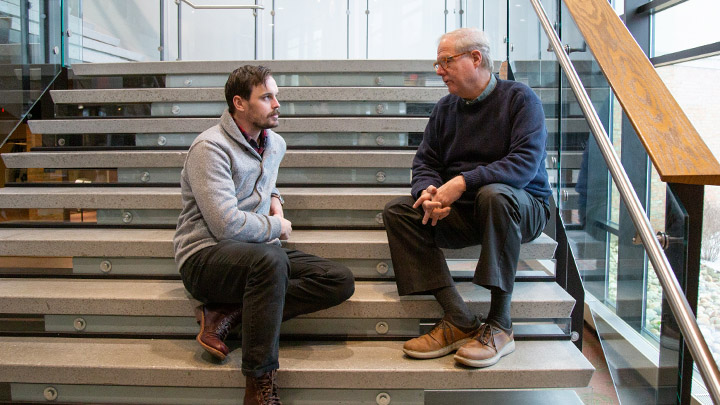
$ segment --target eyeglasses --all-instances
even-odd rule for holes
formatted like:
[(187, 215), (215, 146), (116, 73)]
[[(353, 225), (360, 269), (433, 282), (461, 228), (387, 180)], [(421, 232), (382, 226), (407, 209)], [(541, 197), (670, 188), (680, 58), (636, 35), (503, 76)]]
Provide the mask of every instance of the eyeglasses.
[(455, 55), (444, 57), (437, 61), (433, 66), (436, 72), (437, 71), (438, 71), (441, 65), (443, 69), (447, 69), (449, 63), (459, 57), (463, 55), (471, 53), (469, 52), (471, 51), (467, 51), (465, 52), (459, 53)]

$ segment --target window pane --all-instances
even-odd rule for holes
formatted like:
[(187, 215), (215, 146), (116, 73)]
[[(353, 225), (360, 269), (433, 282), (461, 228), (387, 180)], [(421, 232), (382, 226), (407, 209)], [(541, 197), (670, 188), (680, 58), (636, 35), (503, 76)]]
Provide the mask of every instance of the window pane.
[(720, 12), (720, 3), (716, 0), (691, 0), (660, 12), (654, 15), (654, 43), (653, 56), (658, 56), (704, 45), (720, 41), (720, 25), (716, 22)]
[[(720, 100), (717, 96), (720, 92), (720, 56), (660, 67), (657, 71), (694, 126), (717, 159), (720, 160), (720, 116), (717, 112), (720, 108)], [(705, 193), (700, 278), (699, 283), (698, 324), (716, 361), (720, 360), (720, 190), (718, 186), (706, 186)]]
[[(251, 9), (194, 9), (184, 3), (179, 3), (182, 8), (181, 15), (182, 47), (182, 60), (253, 60), (255, 53), (255, 18)], [(255, 5), (254, 1), (250, 0), (233, 1), (221, 0), (194, 0), (193, 4), (202, 6), (207, 5)], [(171, 41), (177, 41), (177, 36), (172, 34)], [(220, 27), (223, 29), (209, 29), (208, 27)], [(167, 18), (177, 17), (172, 15)], [(176, 7), (173, 12), (177, 13)]]
[[(276, 30), (275, 47), (275, 58), (280, 60), (315, 59), (347, 59), (347, 2), (343, 0), (323, 0), (299, 2), (295, 0), (277, 0), (275, 4), (275, 26)], [(312, 23), (301, 23), (303, 21)]]
[(369, 59), (436, 59), (436, 52), (437, 40), (445, 31), (445, 2), (434, 0), (427, 0), (407, 2), (402, 1), (392, 2), (387, 1), (371, 0), (369, 6), (368, 23), (369, 27), (368, 52)]
[(720, 113), (720, 98), (717, 97), (720, 92), (720, 56), (660, 67), (656, 69), (658, 73), (669, 89), (705, 142), (717, 158), (720, 160)]

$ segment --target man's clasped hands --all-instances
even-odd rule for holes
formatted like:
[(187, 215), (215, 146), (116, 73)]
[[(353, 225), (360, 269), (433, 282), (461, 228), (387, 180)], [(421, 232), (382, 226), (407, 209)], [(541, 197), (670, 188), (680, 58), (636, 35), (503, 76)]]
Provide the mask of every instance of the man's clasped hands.
[(432, 226), (436, 225), (438, 221), (443, 219), (449, 215), (453, 203), (458, 200), (466, 189), (466, 185), (463, 175), (458, 175), (438, 188), (433, 185), (428, 186), (414, 204), (413, 209), (422, 206), (425, 214), (421, 223), (426, 224), (430, 221)]

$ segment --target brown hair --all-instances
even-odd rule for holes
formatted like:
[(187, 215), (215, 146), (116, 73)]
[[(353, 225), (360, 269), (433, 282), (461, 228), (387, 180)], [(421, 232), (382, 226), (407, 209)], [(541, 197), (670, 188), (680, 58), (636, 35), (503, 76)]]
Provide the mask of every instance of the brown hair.
[(235, 109), (233, 103), (233, 99), (236, 95), (248, 101), (254, 87), (265, 83), (271, 73), (270, 69), (263, 66), (245, 65), (234, 70), (229, 76), (225, 86), (225, 96), (230, 114), (234, 113)]

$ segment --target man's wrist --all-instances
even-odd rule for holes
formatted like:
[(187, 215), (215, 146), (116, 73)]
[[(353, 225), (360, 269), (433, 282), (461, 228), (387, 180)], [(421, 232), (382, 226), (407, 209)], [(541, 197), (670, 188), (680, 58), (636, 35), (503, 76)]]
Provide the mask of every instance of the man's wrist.
[(275, 198), (279, 201), (281, 205), (284, 205), (284, 199), (278, 194), (271, 194), (271, 198)]
[(457, 176), (456, 175), (455, 179), (458, 185), (461, 189), (463, 192), (467, 190), (467, 185), (463, 174), (461, 174)]

